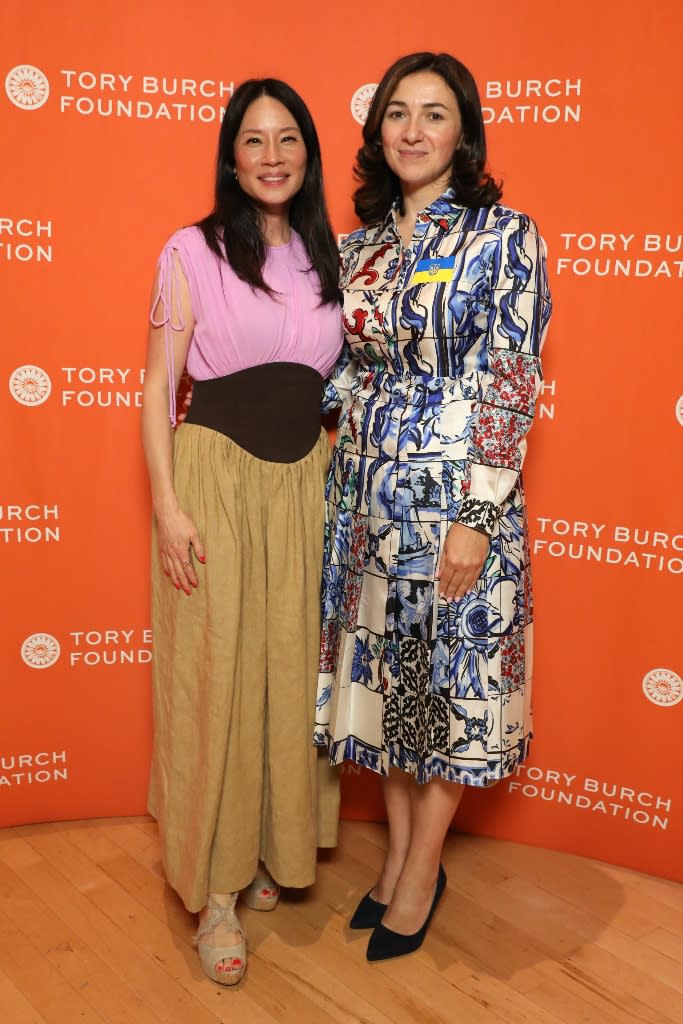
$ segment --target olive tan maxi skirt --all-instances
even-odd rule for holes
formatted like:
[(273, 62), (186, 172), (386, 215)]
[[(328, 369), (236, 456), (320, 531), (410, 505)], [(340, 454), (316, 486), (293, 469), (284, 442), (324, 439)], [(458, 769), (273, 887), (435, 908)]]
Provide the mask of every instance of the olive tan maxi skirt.
[(208, 892), (229, 893), (250, 885), (260, 858), (280, 886), (305, 887), (315, 880), (316, 848), (336, 845), (339, 797), (337, 772), (312, 745), (320, 635), (320, 584), (323, 540), (324, 486), (331, 448), (324, 430), (308, 455), (292, 463), (266, 462), (252, 455), (221, 432), (187, 422), (177, 429), (174, 444), (174, 481), (180, 505), (194, 521), (204, 546), (205, 566), (193, 559), (200, 586), (189, 596), (173, 587), (163, 571), (154, 537), (152, 578), (154, 743), (149, 809), (158, 822), (166, 877), (191, 912), (205, 907)]

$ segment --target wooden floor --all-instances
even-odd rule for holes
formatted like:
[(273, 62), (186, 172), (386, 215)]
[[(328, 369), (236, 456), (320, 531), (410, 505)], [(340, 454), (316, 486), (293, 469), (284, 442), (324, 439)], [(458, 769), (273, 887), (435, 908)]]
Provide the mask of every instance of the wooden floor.
[(155, 824), (145, 817), (22, 827), (0, 831), (0, 1023), (5, 1024), (216, 1024), (314, 1024), (528, 1024), (683, 1024), (683, 886), (605, 864), (501, 841), (462, 835), (449, 838), (444, 860), (450, 882), (421, 952), (393, 963), (369, 965), (364, 958), (367, 933), (349, 931), (345, 921), (379, 866), (385, 835), (382, 825), (343, 822), (339, 849), (321, 861), (318, 881), (312, 892), (284, 897), (274, 914), (241, 911), (250, 949), (248, 971), (238, 989), (221, 989), (203, 976), (190, 940), (196, 923), (163, 880)]

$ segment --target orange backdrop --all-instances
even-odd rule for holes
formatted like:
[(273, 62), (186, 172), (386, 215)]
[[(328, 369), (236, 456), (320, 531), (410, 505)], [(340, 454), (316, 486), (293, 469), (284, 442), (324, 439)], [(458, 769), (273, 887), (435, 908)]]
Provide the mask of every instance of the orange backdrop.
[[(519, 775), (487, 792), (468, 792), (457, 822), (459, 828), (579, 852), (680, 879), (683, 830), (681, 596), (683, 553), (680, 476), (683, 417), (680, 329), (683, 256), (680, 131), (677, 116), (683, 8), (679, 2), (519, 0), (509, 5), (428, 7), (406, 0), (321, 7), (316, 0), (264, 7), (198, 0), (192, 10), (172, 0), (36, 3), (3, 5), (0, 54), (3, 155), (0, 167), (0, 278), (2, 285), (0, 524), (4, 593), (1, 639), (0, 824), (144, 812), (150, 748), (149, 500), (139, 441), (139, 406), (149, 292), (157, 253), (172, 230), (201, 216), (210, 205), (214, 156), (221, 109), (238, 81), (253, 75), (283, 76), (307, 98), (320, 130), (331, 214), (337, 232), (353, 230), (351, 167), (368, 90), (395, 56), (416, 49), (448, 49), (470, 65), (481, 88), (493, 171), (505, 180), (505, 200), (535, 216), (548, 243), (555, 309), (545, 361), (546, 383), (526, 469), (536, 585), (535, 743)], [(354, 770), (344, 776), (344, 815), (381, 815), (378, 781)]]

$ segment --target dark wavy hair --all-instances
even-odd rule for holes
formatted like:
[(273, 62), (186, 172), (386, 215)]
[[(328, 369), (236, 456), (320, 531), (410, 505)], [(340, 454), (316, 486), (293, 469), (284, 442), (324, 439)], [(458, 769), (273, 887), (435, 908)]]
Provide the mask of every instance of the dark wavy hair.
[(220, 257), (226, 257), (236, 275), (254, 288), (273, 294), (262, 277), (267, 248), (261, 227), (260, 206), (242, 190), (235, 176), (234, 145), (246, 111), (255, 100), (267, 96), (281, 102), (293, 117), (301, 132), (307, 155), (306, 171), (302, 187), (292, 200), (289, 211), (289, 222), (302, 238), (312, 265), (320, 278), (321, 303), (331, 303), (339, 300), (337, 247), (328, 217), (324, 195), (320, 146), (313, 119), (303, 99), (285, 82), (272, 78), (246, 80), (238, 86), (228, 104), (219, 135), (217, 159), (214, 208), (211, 213), (198, 223), (210, 249)]
[(384, 158), (381, 141), (381, 129), (386, 109), (400, 81), (407, 76), (419, 72), (429, 71), (440, 75), (456, 96), (462, 122), (463, 135), (454, 154), (450, 182), (459, 203), (472, 208), (492, 205), (502, 197), (502, 183), (495, 181), (487, 171), (485, 131), (479, 95), (473, 76), (466, 66), (447, 53), (417, 52), (400, 58), (386, 71), (374, 95), (363, 130), (363, 144), (357, 154), (354, 174), (361, 183), (353, 196), (356, 213), (362, 223), (369, 224), (383, 220), (394, 202), (402, 203), (399, 179), (388, 166)]

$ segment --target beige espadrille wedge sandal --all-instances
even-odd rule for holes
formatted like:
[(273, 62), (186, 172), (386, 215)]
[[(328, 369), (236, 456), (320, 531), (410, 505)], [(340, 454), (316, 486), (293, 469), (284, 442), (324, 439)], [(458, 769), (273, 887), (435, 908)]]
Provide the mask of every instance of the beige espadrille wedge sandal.
[[(209, 894), (207, 907), (208, 911), (194, 938), (203, 971), (212, 980), (221, 985), (235, 985), (240, 981), (245, 971), (247, 962), (246, 935), (235, 913), (235, 905), (239, 892), (228, 894)], [(239, 943), (225, 947), (213, 946), (204, 940), (222, 924), (230, 931), (239, 933), (242, 939)], [(226, 899), (225, 903), (220, 902), (221, 898)]]
[(272, 911), (276, 906), (280, 896), (280, 889), (264, 866), (260, 862), (257, 873), (250, 886), (243, 891), (243, 898), (246, 905), (252, 909), (260, 911)]

